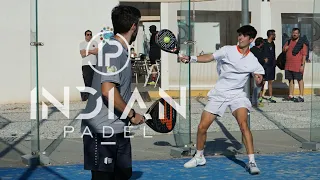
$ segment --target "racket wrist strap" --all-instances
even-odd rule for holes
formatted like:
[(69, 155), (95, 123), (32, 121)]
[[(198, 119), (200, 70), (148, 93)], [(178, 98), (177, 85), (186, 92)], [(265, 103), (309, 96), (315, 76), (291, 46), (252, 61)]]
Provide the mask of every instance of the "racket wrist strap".
[(197, 62), (197, 56), (190, 56), (190, 62), (193, 63)]

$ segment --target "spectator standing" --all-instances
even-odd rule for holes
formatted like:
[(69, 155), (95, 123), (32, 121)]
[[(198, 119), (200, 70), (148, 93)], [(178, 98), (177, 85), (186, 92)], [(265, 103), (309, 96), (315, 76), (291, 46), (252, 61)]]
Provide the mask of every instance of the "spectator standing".
[[(85, 86), (86, 87), (91, 87), (94, 73), (93, 69), (90, 67), (89, 62), (95, 67), (97, 59), (96, 55), (98, 54), (98, 45), (96, 41), (91, 41), (92, 37), (92, 33), (90, 30), (86, 30), (88, 31), (85, 31), (85, 39), (84, 41), (80, 43), (80, 52), (82, 59), (82, 74)], [(89, 95), (89, 93), (85, 92), (81, 92), (81, 97), (82, 101), (86, 101), (88, 99)], [(89, 43), (90, 42), (89, 48), (87, 53), (87, 47)]]
[(157, 69), (154, 69), (157, 67), (153, 66), (156, 64), (156, 61), (161, 59), (161, 50), (159, 46), (156, 43), (155, 39), (158, 32), (155, 25), (151, 25), (149, 28), (150, 34), (151, 32), (150, 42), (150, 46), (149, 57), (151, 65), (153, 65), (152, 68), (152, 81), (147, 84), (151, 85), (155, 85), (156, 75)]
[[(293, 28), (291, 38), (292, 39), (288, 41), (283, 48), (283, 51), (286, 52), (285, 76), (285, 77), (289, 82), (289, 96), (283, 99), (286, 101), (303, 102), (304, 102), (304, 84), (303, 77), (305, 65), (307, 54), (307, 48), (306, 41), (302, 38), (300, 38), (300, 29), (298, 28)], [(294, 80), (297, 80), (298, 82), (300, 94), (296, 99), (293, 95), (294, 91)]]
[(262, 96), (265, 97), (266, 89), (267, 86), (269, 97), (266, 97), (267, 100), (272, 103), (276, 103), (276, 102), (273, 98), (273, 82), (275, 79), (276, 58), (275, 51), (275, 45), (274, 41), (276, 37), (276, 35), (275, 30), (268, 30), (267, 33), (267, 37), (268, 37), (265, 41), (263, 46), (263, 50), (264, 58), (266, 63), (264, 65), (265, 73), (264, 77), (264, 81), (266, 81), (263, 91)]

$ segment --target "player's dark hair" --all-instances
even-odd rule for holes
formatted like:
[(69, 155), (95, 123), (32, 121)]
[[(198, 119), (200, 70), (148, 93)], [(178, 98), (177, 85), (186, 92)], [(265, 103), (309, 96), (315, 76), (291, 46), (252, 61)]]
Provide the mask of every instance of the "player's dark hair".
[(92, 35), (92, 31), (88, 30), (86, 30), (84, 34), (86, 35), (89, 31)]
[(297, 31), (298, 31), (300, 35), (300, 29), (298, 28), (294, 28), (293, 27), (292, 32)]
[(267, 33), (267, 37), (269, 37), (276, 32), (274, 31), (276, 30), (270, 29), (272, 30), (268, 30)]
[(257, 33), (257, 31), (253, 26), (249, 25), (245, 25), (241, 27), (237, 30), (237, 33), (241, 34), (245, 36), (249, 36), (249, 37), (254, 39), (256, 37)]
[(262, 37), (258, 37), (255, 41), (255, 46), (258, 46), (262, 44), (263, 42), (263, 38)]
[(121, 33), (125, 33), (129, 31), (132, 26), (134, 24), (138, 26), (139, 21), (141, 17), (141, 13), (140, 12), (137, 8), (129, 6), (121, 5), (117, 5), (119, 6), (114, 7), (112, 11), (112, 21), (114, 30), (114, 34)]

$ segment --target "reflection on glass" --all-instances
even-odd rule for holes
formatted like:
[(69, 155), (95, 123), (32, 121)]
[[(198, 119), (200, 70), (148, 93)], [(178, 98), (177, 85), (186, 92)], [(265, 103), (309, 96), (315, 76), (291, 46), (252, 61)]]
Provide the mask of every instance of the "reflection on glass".
[(300, 37), (305, 39), (307, 43), (308, 51), (309, 52), (306, 61), (306, 63), (310, 63), (311, 61), (310, 57), (309, 57), (312, 52), (312, 48), (313, 30), (314, 23), (313, 22), (313, 15), (311, 14), (288, 13), (283, 13), (281, 17), (282, 19), (282, 47), (289, 40), (290, 40), (293, 27), (294, 28), (299, 28), (301, 32), (300, 33)]
[[(187, 99), (186, 106), (186, 119), (180, 114), (178, 118), (177, 124), (174, 131), (174, 137), (176, 142), (176, 146), (181, 147), (188, 147), (191, 143), (191, 129), (190, 108), (191, 110), (190, 103), (189, 93), (190, 85), (190, 64), (186, 64), (180, 63), (180, 75), (179, 84), (180, 88), (185, 87), (187, 91), (186, 98)], [(178, 17), (180, 17), (180, 21), (178, 22), (179, 32), (178, 38), (180, 42), (180, 49), (181, 53), (189, 55), (191, 51), (192, 45), (185, 44), (183, 43), (192, 39), (190, 35), (191, 31), (190, 25), (191, 27), (190, 10), (190, 2), (186, 1), (181, 1), (181, 5), (180, 10), (178, 13)]]
[(313, 29), (312, 50), (310, 54), (310, 58), (312, 63), (312, 91), (313, 91), (311, 99), (311, 113), (310, 134), (310, 141), (313, 142), (320, 142), (320, 24), (320, 14), (319, 16), (320, 9), (319, 4), (320, 6), (320, 0), (315, 0), (314, 3), (314, 14), (312, 20)]

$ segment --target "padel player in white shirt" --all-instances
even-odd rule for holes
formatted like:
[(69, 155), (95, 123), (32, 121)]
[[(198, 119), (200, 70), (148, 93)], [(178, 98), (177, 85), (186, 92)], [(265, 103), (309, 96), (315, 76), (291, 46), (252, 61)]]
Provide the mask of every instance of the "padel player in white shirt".
[(261, 86), (264, 72), (264, 68), (260, 64), (256, 58), (250, 51), (249, 45), (254, 41), (257, 34), (256, 29), (249, 24), (238, 29), (238, 45), (230, 46), (225, 46), (223, 47), (213, 54), (197, 56), (190, 56), (190, 60), (188, 56), (181, 56), (180, 58), (182, 62), (188, 62), (206, 63), (214, 60), (217, 61), (217, 70), (219, 77), (214, 88), (208, 93), (208, 102), (202, 114), (200, 123), (198, 127), (197, 140), (197, 150), (195, 156), (189, 161), (184, 164), (185, 168), (195, 167), (199, 165), (204, 165), (206, 162), (203, 152), (206, 139), (206, 131), (216, 118), (218, 116), (222, 117), (227, 107), (231, 109), (233, 115), (237, 120), (243, 136), (243, 141), (246, 147), (249, 158), (249, 162), (247, 165), (247, 170), (252, 174), (259, 174), (260, 172), (254, 158), (254, 151), (252, 135), (247, 123), (248, 112), (251, 108), (251, 104), (244, 91), (245, 85), (250, 75), (253, 75), (257, 86)]

